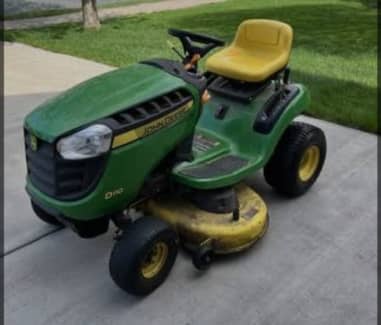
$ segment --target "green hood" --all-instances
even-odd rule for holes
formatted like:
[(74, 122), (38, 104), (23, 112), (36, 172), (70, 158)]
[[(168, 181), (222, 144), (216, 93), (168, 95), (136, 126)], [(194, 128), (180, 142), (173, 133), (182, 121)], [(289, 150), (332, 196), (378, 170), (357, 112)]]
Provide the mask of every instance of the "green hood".
[(73, 130), (115, 113), (119, 111), (161, 95), (174, 89), (186, 85), (184, 81), (169, 74), (157, 68), (142, 64), (135, 64), (124, 68), (118, 69), (86, 81), (72, 88), (58, 96), (41, 105), (28, 115), (25, 120), (25, 127), (29, 129), (37, 136), (49, 142), (53, 142), (56, 138)]

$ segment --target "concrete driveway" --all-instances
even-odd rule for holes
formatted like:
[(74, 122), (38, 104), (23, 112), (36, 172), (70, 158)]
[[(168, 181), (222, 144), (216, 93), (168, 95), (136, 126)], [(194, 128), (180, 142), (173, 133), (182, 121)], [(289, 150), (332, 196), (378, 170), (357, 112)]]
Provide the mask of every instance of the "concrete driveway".
[(5, 323), (10, 325), (29, 324), (39, 325), (120, 324), (191, 325), (196, 324), (241, 325), (375, 325), (377, 308), (377, 203), (377, 136), (313, 119), (300, 118), (323, 128), (328, 138), (328, 159), (320, 179), (310, 192), (302, 198), (288, 201), (275, 194), (259, 174), (247, 180), (268, 202), (271, 215), (270, 228), (265, 238), (248, 252), (219, 261), (207, 273), (199, 273), (194, 269), (188, 256), (181, 253), (167, 282), (151, 295), (143, 299), (136, 299), (116, 288), (108, 275), (108, 258), (112, 243), (112, 232), (93, 240), (82, 240), (68, 230), (57, 230), (40, 222), (33, 214), (24, 190), (25, 169), (22, 136), (22, 123), (24, 116), (38, 104), (77, 82), (110, 69), (105, 66), (79, 59), (51, 53), (26, 46), (7, 44), (5, 50), (6, 101), (5, 106), (5, 246), (7, 253), (5, 257)]
[[(80, 8), (82, 3), (78, 0), (59, 0), (61, 1), (53, 0), (4, 0), (4, 12), (8, 15), (12, 15), (21, 13), (33, 10), (60, 9), (67, 8)], [(98, 0), (97, 3), (103, 5), (111, 4), (120, 2), (120, 0)]]

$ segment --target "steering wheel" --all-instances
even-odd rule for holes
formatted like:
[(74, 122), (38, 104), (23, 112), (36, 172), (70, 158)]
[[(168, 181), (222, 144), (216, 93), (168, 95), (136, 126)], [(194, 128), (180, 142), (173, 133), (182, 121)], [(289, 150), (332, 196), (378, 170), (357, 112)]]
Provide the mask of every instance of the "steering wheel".
[(200, 55), (200, 58), (204, 57), (210, 51), (217, 47), (223, 46), (226, 44), (223, 40), (205, 35), (177, 29), (172, 29), (172, 28), (167, 31), (171, 35), (178, 38), (181, 42), (185, 53), (189, 61), (194, 55)]

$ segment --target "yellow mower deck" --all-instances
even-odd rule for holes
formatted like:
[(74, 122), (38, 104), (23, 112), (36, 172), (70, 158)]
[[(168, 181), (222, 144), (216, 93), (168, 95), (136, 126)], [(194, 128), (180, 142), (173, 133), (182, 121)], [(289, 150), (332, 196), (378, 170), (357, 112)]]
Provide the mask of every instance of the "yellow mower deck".
[(187, 247), (195, 249), (204, 244), (210, 245), (214, 252), (218, 254), (226, 254), (240, 251), (249, 247), (264, 235), (268, 224), (268, 217), (267, 208), (264, 202), (257, 193), (244, 184), (238, 184), (235, 188), (238, 195), (240, 215), (238, 220), (234, 221), (232, 213), (224, 214), (211, 213), (201, 210), (189, 202), (166, 198), (162, 198), (159, 200), (152, 200), (147, 203), (146, 208), (151, 214), (162, 219), (172, 225), (177, 231), (181, 239)]

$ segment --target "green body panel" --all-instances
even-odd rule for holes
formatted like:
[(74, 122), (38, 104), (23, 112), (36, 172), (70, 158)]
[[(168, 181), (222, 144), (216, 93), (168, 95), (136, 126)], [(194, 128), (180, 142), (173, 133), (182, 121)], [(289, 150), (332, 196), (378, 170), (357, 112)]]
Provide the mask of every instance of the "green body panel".
[[(297, 95), (289, 104), (279, 120), (269, 134), (258, 133), (253, 130), (253, 125), (258, 113), (268, 99), (274, 91), (273, 86), (270, 87), (249, 104), (242, 103), (212, 94), (212, 100), (204, 106), (200, 119), (197, 125), (197, 133), (219, 144), (206, 151), (201, 151), (194, 150), (195, 159), (191, 162), (184, 162), (177, 166), (173, 171), (173, 176), (176, 181), (191, 187), (201, 189), (210, 189), (233, 185), (264, 166), (269, 159), (285, 129), (295, 117), (308, 107), (310, 99), (309, 92), (301, 85), (297, 85), (299, 92)], [(248, 164), (244, 167), (232, 173), (212, 178), (197, 178), (182, 174), (185, 169), (211, 162), (225, 155), (233, 155), (248, 160)], [(230, 106), (223, 120), (215, 118), (215, 113), (220, 104)]]
[(27, 116), (25, 120), (25, 126), (33, 131), (35, 135), (44, 140), (50, 142), (54, 141), (56, 138), (73, 130), (88, 125), (95, 121), (137, 104), (143, 102), (179, 87), (183, 87), (187, 85), (182, 79), (176, 78), (168, 74), (161, 70), (145, 64), (136, 64), (130, 66), (112, 71), (84, 82), (72, 88), (40, 106)]

